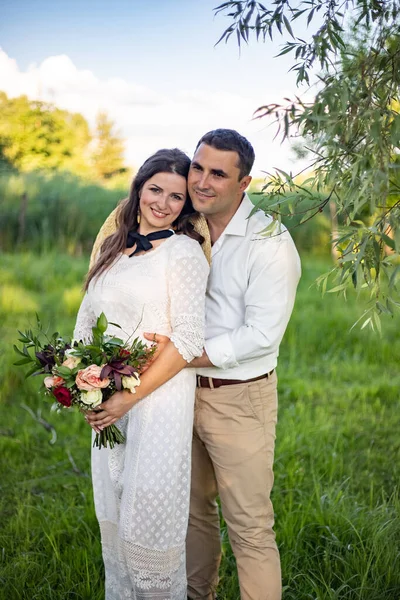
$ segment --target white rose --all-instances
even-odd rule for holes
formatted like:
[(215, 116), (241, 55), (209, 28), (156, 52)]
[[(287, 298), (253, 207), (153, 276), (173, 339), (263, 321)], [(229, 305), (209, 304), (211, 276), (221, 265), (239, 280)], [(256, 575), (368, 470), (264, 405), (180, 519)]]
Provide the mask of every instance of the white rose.
[(83, 403), (90, 406), (95, 407), (102, 403), (102, 393), (100, 389), (94, 389), (96, 390), (92, 390), (85, 392), (81, 392), (80, 399)]
[(80, 359), (74, 356), (69, 356), (63, 361), (62, 365), (70, 369), (74, 369), (80, 362)]
[(134, 388), (140, 385), (140, 380), (139, 376), (136, 372), (133, 376), (122, 376), (122, 384), (123, 388), (128, 389), (131, 393), (135, 393), (135, 389)]

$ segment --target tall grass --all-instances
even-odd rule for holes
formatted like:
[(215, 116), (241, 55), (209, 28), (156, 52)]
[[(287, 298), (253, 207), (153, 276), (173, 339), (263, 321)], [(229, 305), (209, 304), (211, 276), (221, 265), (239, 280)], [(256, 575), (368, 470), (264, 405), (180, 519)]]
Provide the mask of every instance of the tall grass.
[[(69, 173), (47, 173), (43, 171), (27, 173), (0, 173), (0, 250), (11, 252), (29, 250), (39, 252), (48, 252), (55, 249), (71, 255), (81, 255), (91, 249), (94, 238), (105, 219), (121, 199), (128, 195), (128, 187), (112, 189), (87, 181)], [(298, 248), (309, 253), (329, 254), (330, 234), (330, 220), (324, 212), (298, 227), (302, 215), (282, 219), (290, 230)], [(252, 202), (260, 202), (260, 195), (251, 194)], [(302, 206), (302, 210), (308, 207)]]
[(29, 250), (45, 252), (56, 248), (70, 254), (79, 254), (90, 249), (101, 225), (120, 200), (127, 195), (128, 189), (109, 189), (103, 186), (83, 180), (71, 174), (65, 173), (47, 174), (43, 172), (33, 172), (29, 173), (0, 174), (0, 248), (6, 251), (14, 251)]
[[(329, 293), (323, 300), (313, 285), (315, 277), (330, 266), (311, 257), (306, 262), (294, 313), (282, 344), (278, 370), (280, 407), (276, 451), (274, 501), (277, 538), (281, 553), (285, 600), (400, 600), (400, 507), (398, 486), (400, 466), (399, 419), (400, 357), (399, 319), (385, 319), (381, 339), (368, 330), (350, 329), (359, 313), (355, 296), (346, 302)], [(55, 253), (37, 257), (33, 254), (3, 255), (0, 270), (0, 408), (1, 414), (0, 437), (1, 469), (0, 600), (99, 599), (103, 597), (103, 574), (98, 529), (94, 515), (90, 479), (90, 444), (88, 428), (78, 414), (66, 412), (60, 418), (37, 395), (38, 381), (24, 379), (21, 371), (13, 367), (12, 343), (16, 340), (16, 330), (34, 323), (34, 311), (38, 309), (43, 321), (65, 333), (71, 332), (79, 299), (79, 290), (88, 260)], [(239, 599), (234, 561), (224, 529), (224, 554), (218, 598), (229, 600)]]

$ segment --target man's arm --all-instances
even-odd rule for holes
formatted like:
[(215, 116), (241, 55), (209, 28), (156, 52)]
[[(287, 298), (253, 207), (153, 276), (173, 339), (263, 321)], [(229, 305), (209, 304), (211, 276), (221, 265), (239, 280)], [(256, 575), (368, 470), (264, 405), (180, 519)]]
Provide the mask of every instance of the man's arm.
[[(170, 340), (168, 336), (166, 336), (154, 333), (144, 333), (143, 337), (149, 341), (151, 341), (157, 344), (157, 349), (152, 358), (150, 362), (146, 364), (145, 369), (144, 367), (143, 372), (158, 358), (165, 348)], [(191, 362), (186, 365), (189, 367), (199, 368), (202, 367), (210, 367), (214, 366), (209, 359), (205, 350), (204, 349), (201, 357), (194, 358)]]
[(260, 241), (255, 241), (248, 272), (242, 275), (247, 278), (248, 282), (244, 297), (245, 312), (244, 317), (244, 322), (239, 328), (205, 340), (205, 349), (208, 359), (212, 365), (224, 369), (229, 369), (247, 361), (274, 354), (278, 351), (279, 345), (283, 336), (293, 308), (296, 290), (300, 274), (300, 263), (297, 251), (289, 234), (284, 232), (280, 238), (266, 238)]
[[(206, 340), (202, 356), (194, 359), (187, 367), (201, 368), (216, 367), (223, 369), (235, 367), (241, 363), (277, 352), (293, 308), (297, 286), (300, 275), (300, 261), (297, 251), (288, 233), (287, 238), (279, 240), (265, 240), (260, 242), (254, 255), (248, 278), (248, 284), (244, 298), (245, 308), (244, 324), (231, 331)], [(146, 339), (156, 342), (161, 349), (169, 341), (169, 337), (150, 333), (145, 335)]]
[(214, 367), (213, 363), (210, 360), (205, 349), (204, 349), (201, 357), (198, 357), (192, 360), (188, 365), (188, 367), (201, 368), (210, 367)]

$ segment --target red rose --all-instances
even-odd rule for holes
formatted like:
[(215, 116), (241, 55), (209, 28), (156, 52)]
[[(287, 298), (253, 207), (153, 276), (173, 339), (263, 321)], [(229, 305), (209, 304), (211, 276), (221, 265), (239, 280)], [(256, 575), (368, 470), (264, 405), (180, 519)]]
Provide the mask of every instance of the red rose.
[(127, 350), (123, 348), (120, 348), (119, 353), (119, 354), (121, 358), (125, 358), (131, 355), (131, 353)]
[(71, 393), (69, 389), (65, 387), (57, 387), (52, 390), (53, 394), (56, 398), (58, 402), (67, 407), (70, 407), (72, 404), (72, 397)]

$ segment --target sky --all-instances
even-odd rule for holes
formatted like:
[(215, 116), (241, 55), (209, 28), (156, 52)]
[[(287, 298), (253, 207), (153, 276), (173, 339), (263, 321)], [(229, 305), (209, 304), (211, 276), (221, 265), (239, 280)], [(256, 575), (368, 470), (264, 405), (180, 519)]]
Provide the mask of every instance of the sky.
[(255, 148), (256, 158), (253, 175), (257, 176), (276, 167), (295, 172), (301, 168), (289, 146), (273, 138), (277, 129), (265, 120), (253, 120), (253, 113), (260, 106), (302, 93), (295, 85), (295, 75), (288, 72), (292, 63), (290, 56), (275, 58), (283, 41), (280, 37), (272, 44), (253, 41), (239, 51), (233, 36), (228, 43), (215, 44), (230, 22), (227, 16), (213, 14), (219, 0), (107, 0), (0, 0), (0, 89), (12, 97), (25, 93), (31, 98), (51, 102), (65, 109), (82, 113), (93, 127), (97, 112), (104, 109), (114, 121), (126, 144), (126, 160), (133, 169), (138, 168), (147, 157), (161, 147), (178, 147), (192, 155), (198, 140), (205, 132), (218, 127), (234, 128), (248, 138)]

